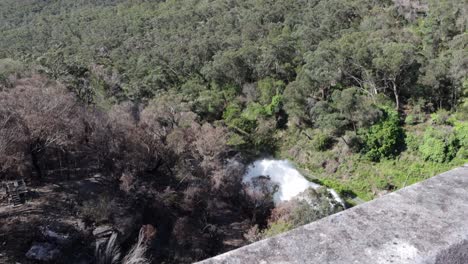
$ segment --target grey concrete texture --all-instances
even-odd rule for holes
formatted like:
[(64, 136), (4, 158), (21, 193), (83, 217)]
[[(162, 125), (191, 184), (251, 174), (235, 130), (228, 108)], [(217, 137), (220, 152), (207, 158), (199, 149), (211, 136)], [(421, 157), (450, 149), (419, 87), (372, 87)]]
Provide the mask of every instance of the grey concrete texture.
[(365, 264), (468, 264), (468, 164), (441, 174), (423, 182), (418, 183), (382, 197), (312, 223), (275, 237), (260, 241), (201, 262), (203, 264), (226, 263), (240, 264), (255, 263), (279, 263), (350, 264), (354, 263)]

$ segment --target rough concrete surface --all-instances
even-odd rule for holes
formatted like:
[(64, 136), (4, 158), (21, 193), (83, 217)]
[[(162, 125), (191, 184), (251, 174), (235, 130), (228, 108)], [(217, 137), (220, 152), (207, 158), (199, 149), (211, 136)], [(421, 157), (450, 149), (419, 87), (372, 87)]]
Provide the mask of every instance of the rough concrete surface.
[(353, 263), (366, 264), (419, 264), (468, 264), (468, 164), (427, 180), (342, 212), (275, 237), (264, 240), (201, 262), (205, 264), (216, 263), (232, 263), (236, 264), (259, 263), (310, 263), (349, 264)]

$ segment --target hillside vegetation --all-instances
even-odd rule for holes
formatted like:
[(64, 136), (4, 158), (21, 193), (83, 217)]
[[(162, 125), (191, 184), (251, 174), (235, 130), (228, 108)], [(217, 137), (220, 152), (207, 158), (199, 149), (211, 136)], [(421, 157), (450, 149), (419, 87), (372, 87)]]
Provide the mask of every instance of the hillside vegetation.
[(337, 190), (351, 206), (357, 201), (368, 200), (409, 185), (468, 162), (468, 12), (466, 3), (457, 0), (397, 1), (357, 0), (179, 0), (157, 1), (131, 0), (23, 0), (0, 0), (0, 179), (26, 178), (38, 187), (62, 181), (77, 181), (97, 173), (106, 179), (106, 199), (94, 198), (78, 203), (72, 214), (87, 221), (89, 226), (118, 223), (119, 209), (140, 216), (142, 224), (152, 224), (158, 232), (150, 251), (154, 262), (193, 262), (331, 214), (330, 208), (304, 215), (287, 205), (274, 209), (269, 201), (260, 202), (247, 194), (241, 183), (246, 164), (255, 159), (268, 156), (291, 160), (315, 181)]

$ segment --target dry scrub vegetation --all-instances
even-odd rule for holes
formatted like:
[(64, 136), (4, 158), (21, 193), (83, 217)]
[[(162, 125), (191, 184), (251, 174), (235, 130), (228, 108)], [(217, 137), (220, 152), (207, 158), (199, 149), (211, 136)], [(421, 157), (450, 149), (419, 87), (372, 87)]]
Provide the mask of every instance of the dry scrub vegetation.
[[(223, 125), (200, 124), (197, 115), (182, 106), (175, 107), (165, 98), (143, 105), (123, 103), (106, 110), (95, 106), (82, 104), (65, 87), (37, 73), (10, 81), (9, 87), (3, 87), (0, 93), (0, 140), (1, 180), (25, 178), (32, 188), (40, 189), (51, 184), (58, 184), (63, 192), (77, 193), (69, 207), (61, 207), (61, 201), (52, 201), (58, 197), (49, 197), (57, 210), (64, 210), (86, 224), (85, 231), (106, 224), (113, 225), (122, 220), (123, 215), (136, 216), (130, 221), (134, 231), (138, 224), (150, 224), (160, 231), (152, 241), (145, 243), (145, 248), (152, 248), (151, 257), (154, 261), (168, 260), (176, 262), (188, 262), (205, 258), (217, 253), (243, 245), (246, 241), (243, 235), (254, 224), (265, 226), (266, 218), (254, 220), (255, 211), (265, 209), (253, 207), (242, 191), (241, 179), (244, 172), (244, 160), (226, 144), (228, 131)], [(141, 238), (137, 242), (137, 248), (130, 249), (130, 255), (137, 259), (145, 258)], [(91, 195), (85, 194), (95, 187), (81, 183), (91, 177), (99, 182), (99, 188)], [(135, 231), (129, 234), (120, 234), (128, 240), (113, 241), (124, 246), (135, 238)], [(124, 263), (141, 263), (126, 257)], [(91, 246), (94, 241), (90, 240), (87, 246)]]

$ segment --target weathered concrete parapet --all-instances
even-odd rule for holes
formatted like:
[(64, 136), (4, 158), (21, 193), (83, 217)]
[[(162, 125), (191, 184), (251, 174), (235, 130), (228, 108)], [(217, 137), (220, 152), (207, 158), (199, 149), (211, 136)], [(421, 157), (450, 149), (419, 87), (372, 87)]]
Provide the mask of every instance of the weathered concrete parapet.
[(403, 189), (380, 198), (272, 238), (264, 240), (201, 262), (205, 264), (216, 263), (232, 263), (236, 264), (259, 263), (284, 263), (349, 264), (353, 263), (364, 264), (413, 264), (417, 263), (440, 264), (468, 264), (468, 164), (422, 182)]

